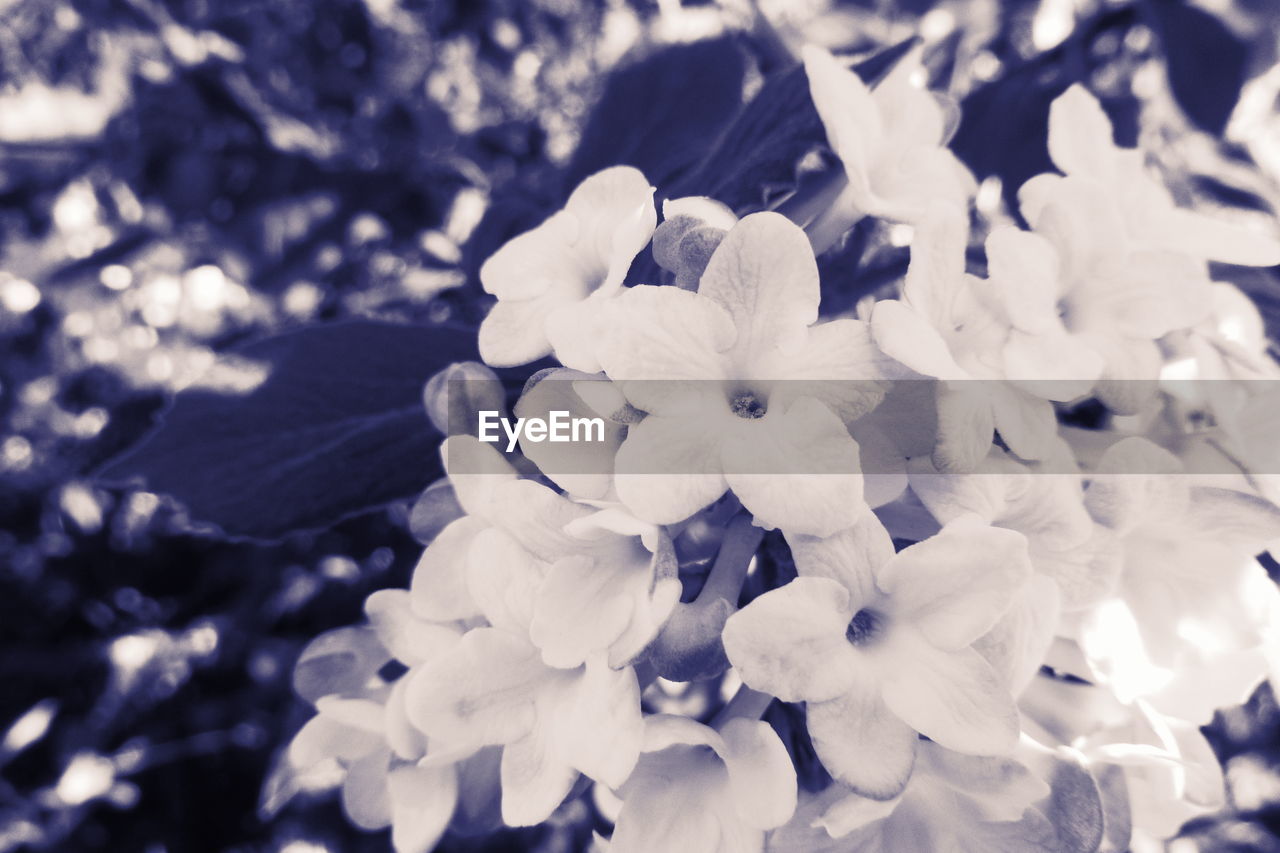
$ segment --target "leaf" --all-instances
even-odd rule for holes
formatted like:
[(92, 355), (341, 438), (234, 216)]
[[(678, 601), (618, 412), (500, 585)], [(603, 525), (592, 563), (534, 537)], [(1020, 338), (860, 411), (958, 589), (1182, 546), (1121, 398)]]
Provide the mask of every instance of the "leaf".
[(1200, 128), (1215, 135), (1221, 135), (1238, 100), (1245, 81), (1249, 52), (1245, 43), (1238, 38), (1214, 14), (1188, 3), (1171, 0), (1155, 0), (1145, 4), (1155, 30), (1163, 45), (1167, 74), (1171, 91), (1187, 117)]
[[(369, 321), (356, 321), (309, 327), (258, 341), (223, 356), (205, 380), (180, 394), (154, 430), (142, 442), (105, 466), (98, 477), (105, 482), (143, 481), (147, 489), (171, 495), (184, 504), (195, 522), (212, 525), (230, 538), (277, 539), (293, 531), (329, 526), (340, 519), (416, 493), (441, 473), (437, 450), (440, 435), (429, 422), (421, 398), (427, 378), (449, 363), (476, 357), (474, 333), (443, 327), (428, 328)], [(262, 378), (259, 384), (242, 394), (209, 382), (229, 374), (244, 379)]]
[(588, 120), (565, 178), (569, 189), (594, 172), (613, 165), (632, 165), (640, 170), (661, 189), (699, 160), (741, 106), (745, 68), (744, 57), (730, 37), (668, 47), (612, 72)]
[[(810, 97), (807, 76), (802, 65), (769, 76), (753, 99), (744, 106), (694, 172), (673, 189), (673, 196), (702, 195), (714, 197), (735, 210), (760, 209), (766, 186), (794, 183), (797, 163), (808, 151), (826, 143), (825, 130)], [(853, 70), (869, 85), (875, 85), (915, 44), (915, 39), (909, 39), (877, 53), (855, 65)]]

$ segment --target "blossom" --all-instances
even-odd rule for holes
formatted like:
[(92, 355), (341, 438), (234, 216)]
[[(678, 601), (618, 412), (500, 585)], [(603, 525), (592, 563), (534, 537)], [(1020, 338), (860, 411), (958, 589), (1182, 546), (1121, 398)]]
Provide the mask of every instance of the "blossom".
[(498, 298), (479, 329), (479, 345), (482, 358), (493, 366), (527, 364), (554, 352), (564, 365), (592, 372), (596, 369), (589, 352), (581, 351), (578, 332), (598, 303), (617, 294), (635, 255), (647, 244), (656, 224), (652, 187), (637, 169), (618, 165), (589, 176), (574, 190), (563, 208), (540, 225), (510, 240), (486, 261), (479, 272), (484, 289)]
[(833, 776), (866, 796), (885, 800), (903, 791), (915, 760), (918, 732), (949, 748), (968, 754), (1006, 754), (1018, 741), (1017, 711), (1005, 683), (971, 645), (997, 622), (1031, 572), (1023, 536), (964, 517), (951, 522), (937, 535), (894, 554), (887, 532), (871, 517), (830, 538), (790, 537), (800, 577), (759, 597), (727, 620), (723, 636), (726, 653), (746, 684), (789, 702), (806, 701), (809, 731), (820, 759)]
[(870, 320), (875, 342), (885, 352), (920, 375), (942, 380), (937, 389), (938, 440), (932, 457), (942, 471), (969, 471), (988, 453), (995, 430), (1022, 458), (1039, 459), (1051, 452), (1057, 426), (1051, 404), (1004, 380), (1018, 377), (1019, 365), (1007, 365), (1000, 355), (1011, 331), (988, 284), (964, 272), (968, 227), (963, 210), (939, 203), (931, 207), (920, 225), (911, 252), (911, 260), (900, 298), (876, 301)]
[(708, 263), (696, 293), (673, 287), (636, 286), (614, 300), (597, 351), (601, 363), (634, 407), (648, 414), (631, 428), (617, 455), (615, 483), (619, 498), (640, 517), (662, 525), (683, 520), (731, 489), (761, 525), (826, 534), (850, 524), (865, 510), (857, 446), (844, 425), (873, 407), (881, 393), (871, 380), (883, 376), (884, 360), (874, 349), (864, 322), (842, 319), (815, 326), (820, 298), (817, 265), (803, 232), (777, 213), (759, 213), (746, 217), (729, 232)]
[[(1127, 239), (1135, 251), (1152, 250), (1169, 252), (1199, 260), (1214, 260), (1249, 266), (1272, 266), (1280, 263), (1280, 240), (1176, 206), (1169, 191), (1145, 171), (1143, 151), (1115, 146), (1111, 123), (1095, 97), (1079, 84), (1074, 84), (1055, 100), (1050, 108), (1048, 145), (1051, 160), (1069, 179), (1087, 181), (1104, 190), (1116, 213), (1094, 224), (1097, 229), (1115, 224), (1121, 229), (1114, 235)], [(1059, 175), (1046, 174), (1034, 177), (1018, 191), (1024, 216), (1038, 228), (1048, 202), (1067, 181)]]
[(619, 790), (623, 802), (609, 848), (616, 853), (643, 853), (657, 849), (696, 851), (700, 853), (744, 853), (763, 850), (764, 832), (788, 821), (796, 804), (796, 776), (785, 747), (767, 723), (743, 718), (728, 719), (718, 730), (684, 717), (660, 714), (646, 718), (643, 753), (633, 774)]
[(768, 848), (777, 853), (838, 853), (844, 851), (882, 851), (886, 853), (915, 853), (924, 849), (984, 853), (995, 850), (1096, 850), (1101, 840), (1104, 819), (1098, 789), (1087, 770), (1064, 753), (1052, 751), (1024, 738), (1016, 757), (979, 757), (960, 754), (925, 741), (920, 744), (918, 767), (902, 794), (888, 800), (875, 800), (860, 795), (837, 783), (803, 801), (792, 822), (770, 836)]
[(453, 436), (441, 448), (457, 497), (467, 514), (449, 524), (425, 550), (414, 572), (411, 591), (415, 612), (428, 619), (476, 619), (484, 613), (483, 599), (501, 561), (522, 566), (521, 580), (526, 581), (528, 634), (548, 664), (573, 668), (599, 652), (611, 666), (621, 667), (637, 658), (662, 627), (681, 595), (670, 542), (663, 532), (616, 507), (601, 507), (578, 503), (532, 480), (522, 479), (497, 450), (469, 436)]
[(460, 634), (455, 626), (429, 623), (412, 616), (405, 590), (384, 590), (371, 595), (365, 605), (372, 627), (340, 629), (316, 638), (300, 656), (294, 681), (301, 694), (313, 701), (318, 712), (297, 734), (289, 746), (288, 760), (298, 773), (312, 772), (324, 763), (336, 763), (342, 770), (342, 803), (347, 816), (359, 827), (372, 830), (390, 826), (396, 853), (424, 853), (434, 847), (448, 824), (459, 801), (457, 756), (428, 755), (428, 741), (408, 721), (405, 702), (406, 676), (387, 682), (377, 673), (392, 659), (412, 668), (449, 651)]
[(970, 474), (939, 474), (925, 458), (910, 461), (910, 487), (941, 525), (971, 513), (989, 524), (1016, 531), (1026, 536), (1031, 564), (1035, 572), (1051, 579), (1060, 591), (1063, 608), (1074, 611), (1096, 604), (1114, 590), (1119, 571), (1118, 552), (1106, 530), (1092, 519), (1085, 507), (1083, 476), (1077, 474), (1044, 472), (1012, 458), (994, 447), (984, 461)]
[(1175, 837), (1188, 820), (1220, 810), (1226, 803), (1223, 773), (1212, 747), (1196, 724), (1162, 715), (1144, 703), (1135, 704), (1129, 721), (1100, 729), (1080, 741), (1079, 748), (1086, 758), (1098, 764), (1115, 766), (1123, 774), (1135, 837), (1162, 840)]
[[(1086, 490), (1086, 506), (1093, 517), (1116, 535), (1123, 555), (1121, 573), (1115, 595), (1083, 613), (1076, 631), (1095, 674), (1125, 699), (1158, 693), (1176, 686), (1175, 674), (1194, 672), (1198, 662), (1208, 663), (1224, 653), (1249, 650), (1271, 641), (1270, 624), (1276, 609), (1276, 589), (1254, 556), (1280, 535), (1280, 509), (1258, 496), (1214, 486), (1194, 485), (1173, 455), (1144, 439), (1135, 437), (1118, 442), (1106, 451)], [(1264, 676), (1267, 661), (1256, 658), (1252, 675), (1232, 668), (1218, 671), (1219, 677), (1200, 683), (1198, 699), (1190, 690), (1194, 708), (1186, 716), (1206, 717), (1205, 698), (1227, 705)]]
[(945, 145), (950, 129), (947, 114), (934, 95), (911, 84), (912, 75), (921, 68), (917, 51), (900, 61), (873, 91), (856, 74), (823, 49), (809, 44), (802, 53), (812, 99), (823, 124), (831, 147), (840, 158), (848, 183), (822, 222), (810, 228), (819, 251), (865, 214), (913, 224), (923, 220), (934, 200), (962, 208), (977, 189), (972, 175)]
[(409, 673), (406, 695), (408, 717), (418, 729), (445, 748), (464, 754), (489, 746), (501, 746), (502, 817), (509, 825), (531, 825), (544, 821), (567, 796), (581, 773), (614, 787), (622, 785), (637, 761), (642, 735), (639, 687), (634, 670), (609, 668), (603, 654), (595, 654), (585, 664), (570, 668), (550, 667), (529, 637), (535, 597), (541, 578), (529, 554), (504, 531), (493, 528), (480, 542), (485, 570), (469, 587), (488, 625), (470, 629), (449, 651)]

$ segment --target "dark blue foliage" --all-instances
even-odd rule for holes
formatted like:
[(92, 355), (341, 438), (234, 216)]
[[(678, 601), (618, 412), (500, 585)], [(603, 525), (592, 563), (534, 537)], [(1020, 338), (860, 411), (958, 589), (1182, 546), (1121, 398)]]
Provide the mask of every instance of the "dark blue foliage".
[(1217, 135), (1222, 133), (1237, 102), (1246, 77), (1249, 55), (1247, 45), (1232, 33), (1222, 21), (1207, 11), (1180, 0), (1149, 0), (1146, 7), (1157, 34), (1162, 39), (1170, 88), (1179, 105), (1191, 121), (1202, 130)]
[(422, 386), (432, 374), (449, 363), (475, 357), (473, 332), (443, 327), (433, 328), (360, 321), (306, 328), (241, 347), (234, 356), (270, 369), (266, 380), (247, 394), (192, 389), (179, 395), (154, 432), (135, 449), (106, 467), (100, 477), (108, 483), (140, 478), (148, 489), (177, 497), (197, 522), (211, 524), (230, 536), (274, 540), (296, 530), (324, 527), (348, 516), (416, 493), (441, 472), (437, 450), (440, 436), (427, 419), (422, 402)]

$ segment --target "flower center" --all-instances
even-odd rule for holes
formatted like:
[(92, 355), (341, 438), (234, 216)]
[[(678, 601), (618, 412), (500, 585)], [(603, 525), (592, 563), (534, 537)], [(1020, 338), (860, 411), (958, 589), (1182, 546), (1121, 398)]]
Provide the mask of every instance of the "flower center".
[(872, 642), (883, 632), (885, 618), (879, 613), (871, 609), (863, 608), (855, 613), (846, 630), (846, 637), (850, 643), (856, 646), (866, 645)]
[(767, 411), (767, 405), (752, 391), (741, 391), (736, 393), (731, 397), (730, 404), (731, 410), (737, 417), (747, 419), (757, 419), (763, 417)]

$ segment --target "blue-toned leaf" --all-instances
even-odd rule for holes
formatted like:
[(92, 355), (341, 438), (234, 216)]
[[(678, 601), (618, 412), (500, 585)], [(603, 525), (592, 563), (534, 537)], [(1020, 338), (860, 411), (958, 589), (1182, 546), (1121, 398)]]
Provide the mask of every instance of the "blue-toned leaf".
[(1179, 0), (1152, 0), (1146, 4), (1163, 48), (1170, 88), (1180, 107), (1192, 122), (1209, 133), (1221, 135), (1238, 100), (1246, 77), (1248, 53), (1245, 43), (1238, 38), (1215, 16), (1206, 10)]
[(368, 321), (355, 321), (305, 328), (252, 343), (221, 358), (209, 381), (180, 393), (159, 424), (140, 444), (106, 466), (99, 478), (108, 482), (140, 480), (152, 491), (171, 495), (185, 505), (193, 520), (235, 538), (276, 539), (294, 531), (327, 526), (345, 517), (416, 493), (441, 473), (437, 448), (441, 437), (428, 420), (422, 401), (423, 386), (431, 375), (449, 363), (476, 357), (474, 332), (442, 327), (419, 327)]
[(701, 157), (741, 107), (745, 59), (733, 39), (727, 37), (668, 47), (612, 72), (588, 120), (565, 178), (568, 190), (595, 171), (614, 165), (631, 165), (641, 170), (656, 186), (663, 188)]
[[(808, 79), (803, 67), (799, 65), (769, 76), (753, 99), (744, 106), (697, 169), (678, 184), (672, 195), (706, 195), (716, 198), (737, 211), (761, 208), (766, 187), (794, 183), (797, 163), (805, 154), (826, 142), (825, 130), (809, 95)], [(913, 38), (884, 50), (855, 65), (854, 70), (869, 85), (874, 85), (916, 44)]]

